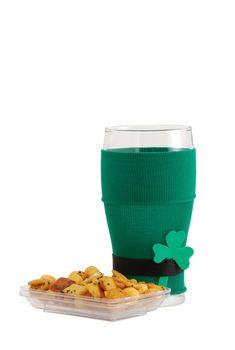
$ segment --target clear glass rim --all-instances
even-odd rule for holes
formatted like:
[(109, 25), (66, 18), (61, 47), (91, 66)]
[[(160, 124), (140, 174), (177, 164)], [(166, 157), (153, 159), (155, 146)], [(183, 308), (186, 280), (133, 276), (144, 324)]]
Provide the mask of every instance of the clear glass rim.
[(147, 125), (123, 125), (107, 127), (106, 126), (105, 131), (106, 133), (111, 132), (144, 132), (142, 133), (149, 132), (162, 132), (181, 131), (186, 131), (191, 132), (192, 130), (191, 126), (187, 125), (183, 125), (163, 124), (157, 124), (149, 125), (145, 124)]

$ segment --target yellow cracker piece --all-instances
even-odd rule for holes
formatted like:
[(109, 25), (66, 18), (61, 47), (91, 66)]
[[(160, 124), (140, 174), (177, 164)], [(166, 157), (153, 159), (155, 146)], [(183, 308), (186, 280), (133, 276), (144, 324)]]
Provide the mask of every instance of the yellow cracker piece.
[(99, 273), (94, 273), (91, 277), (87, 278), (80, 283), (80, 284), (84, 284), (84, 285), (88, 283), (92, 283), (91, 282), (95, 284), (97, 284), (97, 283), (103, 275), (102, 273), (98, 272)]
[(137, 284), (138, 283), (136, 279), (131, 279), (128, 281), (132, 284)]
[(86, 285), (86, 286), (91, 296), (95, 297), (100, 298), (104, 297), (104, 293), (103, 291), (98, 284), (96, 285), (95, 285), (91, 283), (89, 284)]
[(31, 285), (35, 286), (40, 285), (44, 283), (44, 280), (40, 278), (41, 279), (37, 279), (29, 281), (28, 284)]
[(104, 274), (100, 272), (97, 272), (93, 274), (88, 278), (86, 279), (90, 280), (90, 282), (96, 281), (96, 282), (104, 276)]
[(119, 272), (115, 270), (112, 270), (113, 274), (113, 278), (115, 278), (115, 282), (116, 280), (117, 284), (120, 283), (120, 285), (123, 284), (126, 286), (124, 287), (130, 287), (132, 284), (128, 278), (124, 276), (124, 275)]
[(126, 298), (127, 297), (139, 295), (139, 292), (133, 287), (126, 287), (128, 288), (124, 288), (122, 291), (122, 292)]
[(44, 290), (48, 290), (50, 286), (50, 283), (44, 279), (43, 278), (39, 278), (41, 279), (37, 279), (29, 282), (28, 283), (31, 289)]
[(105, 297), (110, 299), (123, 298), (124, 296), (121, 289), (119, 288), (115, 288), (117, 289), (107, 290), (109, 291), (104, 291), (104, 293)]
[(83, 279), (77, 271), (73, 271), (75, 272), (71, 272), (69, 276), (67, 277), (72, 280), (77, 284), (81, 283), (83, 280)]
[(85, 272), (83, 271), (79, 271), (81, 270), (77, 271), (78, 275), (80, 275), (84, 281), (85, 278), (86, 279), (87, 276)]
[(63, 290), (63, 293), (67, 294), (78, 295), (87, 295), (88, 290), (86, 286), (74, 284), (71, 284), (71, 285)]
[(29, 284), (30, 288), (35, 289), (40, 289), (40, 288), (44, 283), (45, 285), (45, 280), (44, 280), (40, 278), (41, 279), (36, 279), (28, 282), (28, 286)]
[(103, 290), (108, 291), (114, 289), (116, 289), (117, 288), (115, 282), (112, 277), (109, 277), (105, 276), (99, 279), (99, 284)]
[(93, 274), (89, 277), (91, 280), (98, 278), (96, 279), (103, 277), (104, 275), (104, 274), (100, 272), (97, 272)]
[(42, 279), (50, 283), (51, 284), (55, 282), (56, 281), (55, 277), (54, 277), (50, 275), (46, 274), (47, 275), (42, 275), (41, 278)]
[(152, 290), (159, 291), (165, 290), (165, 288), (163, 286), (157, 285), (153, 283), (146, 283), (147, 287), (148, 285), (148, 291), (150, 288), (152, 292)]
[(47, 281), (46, 282), (45, 280), (43, 285), (41, 285), (40, 289), (43, 290), (48, 290), (49, 289), (51, 284)]
[(119, 279), (119, 280), (128, 281), (130, 281), (126, 278), (128, 277), (126, 277), (122, 274), (116, 270), (112, 270), (113, 276)]
[(154, 288), (148, 288), (148, 289), (145, 293), (145, 294), (150, 293), (155, 293), (160, 291)]
[(122, 289), (126, 287), (126, 284), (119, 280), (118, 278), (114, 277), (113, 278), (113, 279), (117, 287)]
[(97, 282), (105, 275), (102, 273), (98, 273), (100, 274), (96, 274), (94, 275), (96, 276), (92, 275), (91, 280), (93, 283)]
[(147, 290), (148, 292), (148, 286), (144, 283), (136, 283), (138, 284), (134, 284), (133, 287), (138, 290), (139, 293), (142, 294), (144, 294)]
[(90, 266), (85, 269), (85, 273), (88, 278), (95, 274), (96, 273), (100, 272), (99, 269), (94, 266)]

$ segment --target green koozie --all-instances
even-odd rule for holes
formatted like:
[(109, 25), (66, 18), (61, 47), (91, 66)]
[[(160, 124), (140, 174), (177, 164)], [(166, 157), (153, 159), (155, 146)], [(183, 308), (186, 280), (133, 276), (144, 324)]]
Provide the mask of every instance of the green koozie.
[(187, 237), (195, 195), (196, 169), (196, 154), (195, 149), (188, 149), (172, 150), (165, 148), (141, 148), (137, 149), (127, 148), (125, 149), (110, 149), (101, 151), (101, 170), (102, 196), (113, 249), (113, 267), (127, 276), (139, 280), (157, 283), (170, 287), (172, 295), (182, 293), (186, 290), (184, 282), (184, 271), (189, 265), (189, 259), (193, 252), (192, 248), (186, 246)]

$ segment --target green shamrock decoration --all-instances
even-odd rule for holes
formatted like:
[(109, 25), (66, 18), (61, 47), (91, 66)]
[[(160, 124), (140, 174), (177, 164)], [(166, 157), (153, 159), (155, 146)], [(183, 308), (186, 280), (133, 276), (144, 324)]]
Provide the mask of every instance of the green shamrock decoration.
[[(189, 258), (193, 255), (194, 251), (191, 247), (181, 247), (186, 237), (185, 231), (171, 231), (167, 234), (166, 239), (167, 245), (159, 244), (154, 244), (152, 248), (155, 254), (154, 259), (154, 263), (161, 263), (165, 259), (173, 259), (182, 270), (188, 269), (189, 265)], [(159, 278), (159, 284), (167, 285), (168, 277), (164, 276)]]

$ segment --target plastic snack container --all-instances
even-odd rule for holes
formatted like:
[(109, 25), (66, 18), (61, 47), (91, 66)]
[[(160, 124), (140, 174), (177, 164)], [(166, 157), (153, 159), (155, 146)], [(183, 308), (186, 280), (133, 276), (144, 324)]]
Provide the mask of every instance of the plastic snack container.
[(145, 315), (147, 312), (156, 310), (169, 295), (171, 290), (167, 287), (165, 290), (152, 293), (138, 295), (138, 296), (114, 299), (97, 298), (85, 296), (64, 295), (66, 294), (30, 289), (28, 286), (21, 287), (20, 295), (26, 298), (31, 305), (46, 312), (58, 313), (104, 320), (110, 321), (114, 321), (137, 316)]

